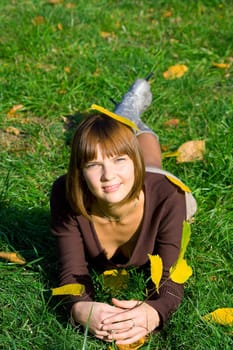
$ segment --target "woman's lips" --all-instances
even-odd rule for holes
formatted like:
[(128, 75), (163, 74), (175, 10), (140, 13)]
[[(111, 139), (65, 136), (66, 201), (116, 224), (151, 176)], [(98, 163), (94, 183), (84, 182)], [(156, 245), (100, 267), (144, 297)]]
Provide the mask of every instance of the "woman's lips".
[(109, 193), (114, 192), (118, 190), (120, 186), (120, 184), (114, 184), (116, 185), (104, 186), (103, 188), (104, 192)]

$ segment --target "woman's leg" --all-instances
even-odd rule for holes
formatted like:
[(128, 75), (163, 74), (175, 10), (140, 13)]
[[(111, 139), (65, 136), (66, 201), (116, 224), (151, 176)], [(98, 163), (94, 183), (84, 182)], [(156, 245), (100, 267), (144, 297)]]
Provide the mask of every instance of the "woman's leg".
[(157, 136), (153, 132), (145, 123), (143, 123), (140, 117), (143, 112), (145, 111), (152, 101), (152, 95), (150, 89), (150, 85), (146, 79), (137, 79), (133, 84), (128, 91), (123, 97), (122, 101), (115, 107), (114, 111), (115, 113), (130, 119), (132, 121), (137, 125), (140, 131), (138, 133), (138, 140), (141, 147), (145, 162), (145, 166), (153, 166), (161, 168), (162, 164), (161, 155), (161, 151)]
[(158, 168), (162, 168), (162, 163), (161, 150), (159, 142), (157, 138), (153, 133), (147, 132), (142, 132), (144, 133), (140, 133), (137, 135), (139, 144), (140, 144), (144, 158), (145, 164), (147, 166), (153, 166)]

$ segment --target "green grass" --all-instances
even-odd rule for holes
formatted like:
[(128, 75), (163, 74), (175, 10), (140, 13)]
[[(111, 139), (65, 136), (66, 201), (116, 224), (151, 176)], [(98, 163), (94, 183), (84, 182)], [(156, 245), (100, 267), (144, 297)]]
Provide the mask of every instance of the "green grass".
[[(155, 73), (152, 87), (154, 102), (143, 118), (159, 135), (162, 146), (175, 151), (185, 140), (206, 139), (206, 152), (203, 162), (176, 164), (175, 158), (164, 160), (164, 167), (178, 176), (191, 187), (198, 202), (198, 209), (187, 257), (194, 270), (193, 276), (186, 284), (185, 297), (179, 309), (161, 333), (152, 337), (149, 343), (141, 349), (160, 350), (193, 350), (220, 349), (227, 350), (232, 348), (232, 328), (204, 322), (201, 317), (219, 307), (232, 307), (232, 228), (233, 164), (232, 145), (233, 125), (232, 66), (228, 69), (213, 68), (212, 62), (233, 63), (233, 35), (232, 23), (233, 2), (212, 0), (186, 1), (153, 1), (106, 0), (74, 1), (72, 8), (66, 0), (56, 5), (49, 5), (47, 1), (31, 0), (11, 1), (1, 0), (0, 7), (0, 181), (0, 251), (19, 251), (28, 262), (26, 266), (19, 266), (0, 260), (0, 317), (1, 321), (0, 350), (64, 350), (81, 349), (84, 339), (83, 333), (72, 328), (56, 301), (51, 299), (50, 287), (56, 286), (54, 242), (49, 232), (49, 196), (51, 185), (55, 178), (66, 171), (70, 150), (67, 141), (70, 131), (66, 129), (63, 117), (84, 112), (94, 102), (112, 110), (111, 97), (118, 101), (135, 78), (146, 76), (151, 70)], [(186, 64), (189, 69), (187, 74), (178, 80), (166, 81), (162, 74), (168, 67), (177, 63)], [(87, 349), (108, 349), (108, 345), (88, 335)], [(172, 118), (177, 118), (181, 121), (177, 128), (165, 127), (163, 123)], [(24, 107), (11, 118), (6, 115), (12, 107), (21, 103)], [(17, 128), (20, 132), (19, 136), (5, 132), (9, 126)], [(98, 297), (105, 297), (100, 287)], [(39, 15), (45, 20), (36, 24)], [(133, 297), (134, 284), (128, 294)], [(110, 33), (108, 38), (103, 38), (103, 32)]]

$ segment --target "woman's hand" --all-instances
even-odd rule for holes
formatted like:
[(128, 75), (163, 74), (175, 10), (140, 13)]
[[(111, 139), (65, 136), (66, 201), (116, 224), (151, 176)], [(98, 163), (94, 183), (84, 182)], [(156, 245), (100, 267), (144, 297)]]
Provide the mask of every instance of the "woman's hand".
[(112, 301), (116, 308), (117, 312), (109, 316), (103, 320), (103, 324), (102, 331), (107, 331), (109, 340), (115, 340), (117, 344), (130, 344), (137, 341), (148, 334), (152, 331), (159, 326), (160, 320), (158, 312), (153, 308), (149, 305), (144, 302), (137, 301), (133, 300), (125, 300), (121, 301), (114, 298)]
[(103, 303), (97, 302), (83, 302), (81, 301), (74, 304), (71, 311), (72, 317), (75, 322), (77, 322), (83, 326), (88, 328), (89, 331), (95, 336), (100, 339), (111, 342), (113, 339), (109, 339), (110, 331), (102, 329), (103, 325), (103, 321), (106, 319), (110, 319), (117, 314), (123, 310), (120, 308)]

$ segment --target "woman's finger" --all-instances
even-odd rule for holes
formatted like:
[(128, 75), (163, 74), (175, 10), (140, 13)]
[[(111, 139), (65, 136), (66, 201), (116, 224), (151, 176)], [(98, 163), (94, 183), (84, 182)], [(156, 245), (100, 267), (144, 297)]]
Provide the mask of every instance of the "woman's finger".
[(136, 327), (133, 329), (131, 329), (125, 332), (117, 333), (118, 332), (113, 332), (110, 334), (109, 335), (108, 339), (111, 340), (115, 340), (116, 342), (116, 344), (130, 344), (137, 341), (143, 337), (147, 335), (147, 333), (145, 329), (141, 327)]

